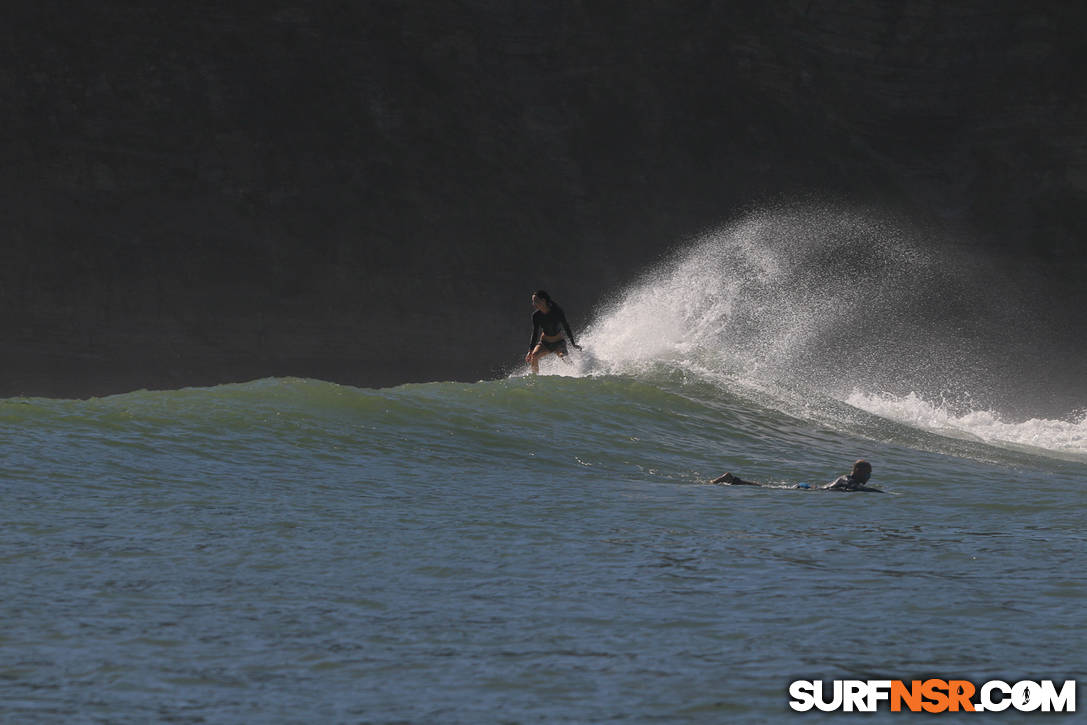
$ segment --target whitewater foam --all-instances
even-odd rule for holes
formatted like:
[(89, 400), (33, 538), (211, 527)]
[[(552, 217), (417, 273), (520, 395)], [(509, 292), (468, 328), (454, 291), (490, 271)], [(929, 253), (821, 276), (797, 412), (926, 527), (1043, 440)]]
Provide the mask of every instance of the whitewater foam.
[(855, 390), (847, 398), (845, 402), (867, 412), (916, 428), (952, 437), (968, 437), (993, 445), (1030, 448), (1053, 452), (1072, 454), (1072, 459), (1087, 461), (1087, 411), (1074, 420), (1061, 420), (1034, 418), (1020, 422), (1005, 421), (1000, 414), (987, 410), (976, 410), (956, 415), (948, 405), (932, 403), (913, 393), (903, 396), (887, 394), (870, 394)]
[(608, 372), (635, 373), (652, 363), (687, 361), (713, 371), (764, 384), (770, 382), (792, 387), (798, 383), (844, 395), (860, 382), (868, 389), (890, 389), (907, 378), (914, 389), (947, 389), (949, 380), (977, 377), (982, 367), (974, 338), (962, 330), (982, 330), (994, 316), (982, 294), (965, 281), (963, 266), (928, 251), (921, 232), (868, 211), (842, 207), (812, 205), (760, 211), (705, 235), (627, 288), (617, 301), (599, 311), (583, 338)]
[(995, 278), (977, 264), (932, 245), (924, 232), (903, 219), (866, 209), (824, 203), (760, 210), (701, 237), (648, 272), (599, 310), (580, 337), (586, 349), (565, 363), (547, 360), (541, 370), (557, 375), (691, 376), (791, 414), (824, 421), (841, 416), (841, 403), (922, 430), (1004, 446), (1020, 446), (1078, 456), (1087, 455), (1087, 423), (1039, 417), (1013, 424), (997, 413), (1011, 379), (1021, 380), (1028, 366), (1014, 352), (1029, 347), (1027, 330), (1035, 325), (1013, 301), (1002, 297)]

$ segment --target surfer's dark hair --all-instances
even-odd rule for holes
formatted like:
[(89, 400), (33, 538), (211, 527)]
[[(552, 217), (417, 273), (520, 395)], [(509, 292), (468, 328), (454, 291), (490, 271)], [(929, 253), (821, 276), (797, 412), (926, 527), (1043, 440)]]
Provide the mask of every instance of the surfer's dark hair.
[(872, 473), (872, 465), (867, 461), (863, 459), (859, 459), (854, 463), (851, 474), (857, 477), (863, 478), (866, 482)]
[(550, 305), (553, 301), (548, 293), (544, 290), (541, 289), (534, 292), (534, 296), (538, 297), (544, 300)]

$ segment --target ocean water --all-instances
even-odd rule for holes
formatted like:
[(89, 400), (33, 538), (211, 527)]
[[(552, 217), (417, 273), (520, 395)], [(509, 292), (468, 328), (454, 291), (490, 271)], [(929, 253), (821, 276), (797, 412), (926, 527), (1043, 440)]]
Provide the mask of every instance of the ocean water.
[[(788, 683), (796, 679), (1087, 679), (1087, 512), (1087, 420), (1081, 412), (1061, 417), (1019, 417), (970, 401), (998, 389), (972, 341), (909, 370), (880, 356), (911, 325), (930, 332), (935, 324), (894, 284), (897, 259), (913, 276), (924, 260), (899, 240), (871, 290), (847, 290), (826, 305), (796, 277), (811, 259), (771, 244), (794, 219), (752, 219), (693, 244), (595, 311), (569, 364), (549, 358), (537, 378), (518, 370), (505, 379), (364, 389), (313, 380), (276, 378), (201, 389), (141, 391), (93, 400), (0, 400), (3, 512), (0, 522), (0, 721), (7, 723), (135, 722), (771, 722), (784, 718), (827, 719), (789, 710)], [(872, 462), (879, 495), (792, 489), (831, 481), (860, 456)], [(726, 469), (768, 484), (761, 488), (708, 485)], [(873, 319), (885, 321), (862, 355), (851, 342)], [(869, 719), (901, 721), (911, 716), (883, 711)], [(954, 380), (972, 355), (974, 372)], [(805, 242), (826, 252), (827, 236)], [(1003, 722), (1031, 718), (1009, 711)]]

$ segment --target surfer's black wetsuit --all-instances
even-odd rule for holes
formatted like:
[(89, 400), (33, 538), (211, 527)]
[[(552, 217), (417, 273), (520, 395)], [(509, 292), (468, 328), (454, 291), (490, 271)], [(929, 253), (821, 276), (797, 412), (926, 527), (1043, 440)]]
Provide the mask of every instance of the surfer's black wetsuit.
[[(571, 344), (577, 346), (563, 310), (556, 303), (551, 303), (547, 313), (538, 310), (532, 315), (533, 331), (530, 340), (529, 351), (534, 349), (542, 331), (544, 335), (551, 336), (558, 335), (561, 327), (564, 331)], [(552, 351), (561, 350), (565, 355), (565, 340), (560, 340), (553, 342), (541, 341), (545, 348)]]
[(849, 475), (843, 475), (834, 481), (824, 486), (824, 490), (854, 491), (881, 492), (883, 491), (880, 489), (868, 487), (866, 483)]
[[(834, 481), (821, 488), (825, 490), (848, 491), (884, 492), (880, 489), (871, 487), (850, 475), (843, 475)], [(713, 484), (764, 486), (760, 483), (744, 480), (730, 473), (727, 473), (709, 482)], [(808, 484), (798, 484), (793, 488), (809, 488)]]

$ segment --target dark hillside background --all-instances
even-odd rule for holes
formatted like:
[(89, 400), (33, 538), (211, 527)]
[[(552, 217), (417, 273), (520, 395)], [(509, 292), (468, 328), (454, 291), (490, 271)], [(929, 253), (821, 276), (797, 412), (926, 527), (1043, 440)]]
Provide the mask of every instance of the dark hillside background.
[(372, 387), (411, 381), (485, 378), (516, 364), (528, 342), (529, 291), (544, 286), (583, 324), (596, 304), (686, 238), (763, 202), (820, 196), (893, 207), (943, 231), (940, 237), (1014, 276), (1036, 301), (1065, 381), (1082, 382), (1082, 346), (1087, 337), (1087, 112), (1087, 3), (959, 2), (557, 2), (166, 3), (114, 2), (13, 2), (0, 11), (0, 116), (0, 324), (4, 333), (0, 395), (89, 396), (138, 388), (212, 384), (275, 375), (298, 375)]

